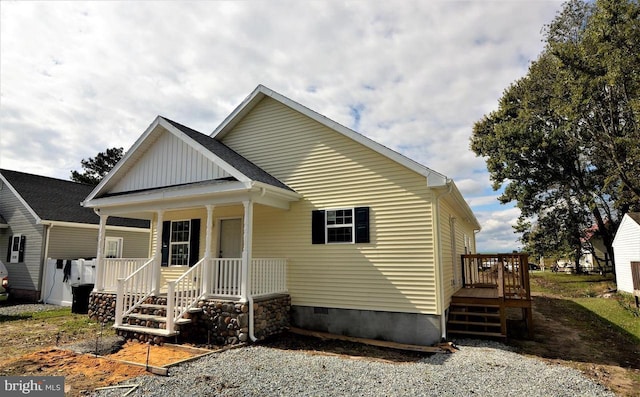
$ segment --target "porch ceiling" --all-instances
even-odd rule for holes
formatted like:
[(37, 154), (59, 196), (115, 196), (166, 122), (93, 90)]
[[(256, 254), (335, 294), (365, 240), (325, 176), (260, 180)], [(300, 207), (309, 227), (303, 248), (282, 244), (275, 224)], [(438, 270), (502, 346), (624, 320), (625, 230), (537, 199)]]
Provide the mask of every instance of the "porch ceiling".
[(247, 201), (287, 210), (291, 202), (299, 200), (300, 195), (292, 191), (279, 188), (258, 182), (243, 182), (232, 180), (212, 180), (202, 182), (130, 192), (93, 199), (88, 205), (98, 211), (101, 215), (130, 217), (144, 219), (151, 219), (155, 211), (190, 208), (208, 205), (225, 205), (236, 204)]

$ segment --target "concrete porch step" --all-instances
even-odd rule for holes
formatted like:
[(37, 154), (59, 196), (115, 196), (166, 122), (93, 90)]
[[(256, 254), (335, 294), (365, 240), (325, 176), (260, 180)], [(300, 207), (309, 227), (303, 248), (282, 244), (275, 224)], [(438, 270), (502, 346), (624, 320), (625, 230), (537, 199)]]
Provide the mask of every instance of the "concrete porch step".
[[(133, 318), (138, 319), (144, 321), (150, 321), (160, 323), (166, 323), (166, 316), (151, 315), (147, 314), (132, 313), (125, 317), (129, 318)], [(175, 322), (176, 325), (190, 324), (193, 320), (185, 318), (182, 318)]]
[(137, 333), (158, 336), (168, 337), (177, 335), (180, 332), (176, 331), (171, 332), (165, 329), (157, 328), (151, 328), (142, 326), (130, 325), (122, 325), (120, 326), (114, 326), (114, 328), (120, 331), (134, 332)]

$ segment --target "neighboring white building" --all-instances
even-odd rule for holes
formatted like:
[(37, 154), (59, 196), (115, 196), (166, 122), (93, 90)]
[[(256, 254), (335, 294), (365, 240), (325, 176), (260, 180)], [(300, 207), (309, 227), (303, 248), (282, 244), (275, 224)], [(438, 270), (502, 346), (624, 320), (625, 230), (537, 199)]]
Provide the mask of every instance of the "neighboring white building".
[[(615, 236), (613, 243), (615, 262), (617, 285), (619, 291), (624, 291), (630, 293), (634, 293), (634, 288), (637, 294), (640, 294), (640, 213), (629, 213), (624, 216)], [(635, 274), (631, 269), (635, 267)], [(636, 284), (634, 287), (634, 279)]]

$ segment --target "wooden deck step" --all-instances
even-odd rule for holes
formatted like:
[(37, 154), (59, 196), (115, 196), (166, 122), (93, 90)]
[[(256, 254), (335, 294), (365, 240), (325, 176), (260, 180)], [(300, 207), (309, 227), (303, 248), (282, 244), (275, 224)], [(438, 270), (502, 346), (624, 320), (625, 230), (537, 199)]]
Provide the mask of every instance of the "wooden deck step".
[(462, 311), (451, 311), (449, 312), (450, 316), (454, 316), (461, 315), (465, 316), (484, 317), (489, 317), (500, 318), (500, 313), (486, 312)]
[(482, 322), (474, 321), (454, 320), (449, 320), (449, 324), (469, 325), (473, 326), (492, 327), (499, 327), (502, 325), (498, 322)]
[(471, 335), (480, 336), (491, 337), (506, 338), (506, 335), (504, 335), (498, 332), (481, 332), (477, 331), (457, 330), (449, 330), (449, 333), (459, 335)]

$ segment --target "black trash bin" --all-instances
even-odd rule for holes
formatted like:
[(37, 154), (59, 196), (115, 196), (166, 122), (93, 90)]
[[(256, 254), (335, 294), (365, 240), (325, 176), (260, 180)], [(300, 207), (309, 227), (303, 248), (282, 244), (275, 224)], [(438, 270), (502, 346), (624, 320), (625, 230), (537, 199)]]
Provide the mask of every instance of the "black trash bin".
[(71, 312), (78, 314), (88, 314), (89, 298), (90, 294), (94, 287), (94, 284), (71, 284), (73, 298)]

